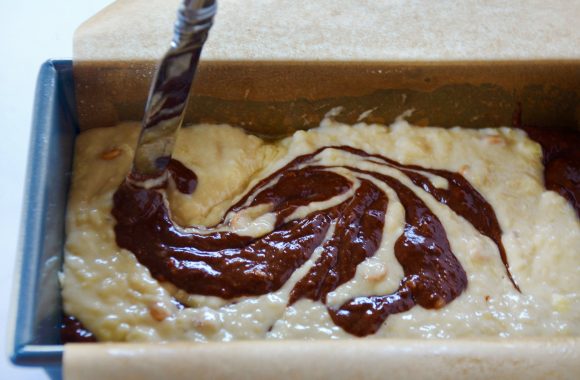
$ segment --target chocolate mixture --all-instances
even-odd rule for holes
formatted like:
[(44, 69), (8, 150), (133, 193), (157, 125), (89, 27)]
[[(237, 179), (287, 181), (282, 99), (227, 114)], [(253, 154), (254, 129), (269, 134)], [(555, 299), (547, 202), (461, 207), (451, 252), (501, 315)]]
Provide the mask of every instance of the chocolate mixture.
[[(395, 244), (395, 253), (406, 274), (395, 294), (355, 298), (336, 309), (328, 308), (335, 323), (351, 334), (363, 336), (375, 333), (389, 315), (405, 311), (418, 304), (426, 308), (441, 308), (461, 294), (467, 285), (466, 274), (451, 249), (443, 226), (437, 217), (414, 192), (394, 177), (346, 166), (326, 167), (317, 165), (317, 157), (325, 150), (340, 150), (366, 161), (399, 169), (413, 182), (474, 225), (476, 229), (496, 242), (510, 278), (508, 262), (501, 241), (501, 231), (493, 209), (460, 174), (403, 165), (379, 155), (374, 155), (346, 146), (324, 147), (313, 153), (298, 157), (281, 169), (261, 181), (227, 212), (239, 212), (255, 206), (267, 204), (276, 216), (276, 223), (272, 232), (256, 238), (216, 230), (227, 223), (225, 219), (215, 226), (189, 232), (172, 222), (162, 193), (156, 190), (147, 190), (125, 182), (114, 195), (113, 215), (117, 221), (115, 232), (118, 245), (134, 253), (156, 278), (170, 282), (189, 293), (217, 296), (227, 299), (251, 295), (260, 295), (279, 290), (295, 270), (306, 262), (318, 246), (322, 245), (322, 253), (312, 268), (295, 286), (291, 293), (290, 304), (304, 298), (325, 302), (327, 294), (354, 277), (357, 265), (375, 253), (381, 243), (388, 197), (368, 176), (386, 184), (396, 192), (406, 211), (405, 230)], [(287, 219), (298, 207), (330, 199), (345, 193), (355, 185), (336, 170), (346, 169), (361, 181), (351, 197), (331, 208), (315, 211), (301, 219)], [(449, 180), (449, 187), (445, 190), (436, 188), (422, 172), (434, 174)], [(332, 223), (336, 225), (331, 237), (324, 241)]]
[(60, 332), (61, 340), (64, 343), (87, 343), (96, 342), (96, 339), (93, 333), (85, 328), (79, 320), (72, 316), (63, 315), (62, 320)]
[[(436, 200), (466, 220), (496, 244), (508, 277), (518, 292), (519, 288), (509, 269), (508, 259), (501, 240), (502, 232), (493, 208), (460, 173), (401, 164), (386, 157), (346, 146), (329, 146), (299, 157), (258, 183), (238, 202), (226, 212), (221, 222), (212, 227), (182, 227), (173, 223), (161, 189), (144, 189), (125, 181), (114, 195), (113, 215), (117, 221), (115, 231), (117, 244), (135, 254), (138, 260), (160, 281), (167, 281), (192, 294), (219, 296), (226, 299), (266, 294), (280, 289), (295, 271), (309, 259), (317, 247), (321, 246), (322, 252), (308, 273), (296, 283), (290, 294), (289, 305), (305, 297), (326, 303), (327, 294), (354, 277), (358, 264), (375, 254), (381, 242), (388, 201), (387, 195), (375, 182), (381, 182), (396, 192), (406, 214), (403, 232), (395, 242), (394, 252), (404, 271), (398, 290), (391, 294), (356, 297), (337, 308), (327, 307), (333, 321), (344, 330), (356, 336), (364, 336), (375, 333), (390, 315), (407, 311), (417, 304), (428, 309), (438, 309), (457, 298), (467, 286), (466, 273), (452, 251), (444, 227), (438, 218), (414, 192), (396, 178), (381, 173), (348, 166), (323, 167), (317, 164), (317, 156), (327, 150), (341, 151), (358, 159), (397, 169)], [(529, 135), (543, 145), (546, 187), (563, 195), (580, 214), (580, 135), (576, 132), (564, 133), (525, 128)], [(228, 224), (227, 214), (243, 211), (259, 205), (268, 205), (276, 217), (274, 230), (258, 238), (218, 230)], [(170, 167), (171, 177), (180, 192), (193, 193), (196, 183), (195, 174), (173, 159)], [(315, 211), (303, 218), (292, 218), (292, 213), (302, 206), (343, 195), (350, 191), (354, 192), (352, 196), (330, 208)], [(435, 187), (425, 173), (445, 178), (448, 182), (447, 190)], [(341, 173), (346, 172), (358, 179), (356, 184)], [(334, 228), (331, 237), (326, 236), (333, 224)], [(67, 326), (79, 327), (69, 321)]]
[(566, 198), (575, 210), (580, 218), (580, 133), (572, 130), (558, 129), (551, 129), (528, 127), (522, 127), (527, 133), (529, 137), (539, 143), (542, 147), (543, 154), (544, 176), (545, 185), (548, 190), (554, 191)]

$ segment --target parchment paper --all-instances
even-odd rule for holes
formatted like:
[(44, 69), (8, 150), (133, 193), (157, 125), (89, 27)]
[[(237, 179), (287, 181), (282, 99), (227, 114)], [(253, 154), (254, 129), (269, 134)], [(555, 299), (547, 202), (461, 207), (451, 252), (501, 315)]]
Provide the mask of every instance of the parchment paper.
[[(231, 101), (284, 102), (272, 105), (284, 111), (278, 114), (293, 115), (294, 100), (317, 101), (330, 106), (337, 96), (366, 96), (375, 91), (407, 89), (432, 92), (444, 84), (490, 84), (513, 97), (513, 101), (534, 98), (537, 91), (548, 93), (553, 86), (558, 100), (552, 96), (534, 103), (523, 115), (535, 114), (535, 122), (553, 122), (552, 112), (538, 112), (547, 109), (566, 115), (566, 125), (579, 125), (577, 100), (565, 94), (578, 90), (578, 64), (580, 60), (580, 28), (575, 27), (580, 15), (580, 0), (530, 1), (449, 1), (255, 0), (220, 0), (217, 17), (204, 50), (194, 86), (194, 95)], [(74, 44), (74, 67), (80, 130), (113, 125), (125, 119), (140, 120), (155, 66), (169, 44), (179, 0), (119, 0), (83, 24), (76, 32)], [(258, 121), (245, 117), (238, 117), (239, 125), (261, 133), (285, 124), (279, 132), (286, 132), (297, 124), (298, 118), (306, 119), (306, 128), (319, 122), (319, 115), (303, 118), (304, 110), (299, 106), (295, 116)], [(193, 105), (204, 105), (187, 113), (185, 122), (229, 122), (220, 118), (226, 109), (238, 115), (243, 112), (237, 104), (211, 104), (193, 101)], [(490, 119), (491, 112), (486, 111), (453, 122), (469, 126), (509, 124), (509, 115)], [(466, 102), (470, 97), (457, 91), (452, 101)], [(562, 96), (575, 102), (565, 101), (554, 110), (540, 105), (557, 104)], [(450, 119), (430, 120), (443, 126), (452, 125)], [(409, 97), (409, 93), (398, 93), (399, 98)]]
[[(330, 106), (347, 104), (346, 119), (378, 104), (390, 105), (373, 113), (374, 122), (388, 122), (402, 110), (420, 104), (431, 108), (427, 114), (416, 113), (414, 123), (443, 125), (469, 123), (473, 126), (509, 124), (514, 103), (521, 99), (530, 108), (523, 113), (530, 123), (579, 126), (580, 52), (579, 1), (435, 1), (259, 0), (219, 0), (218, 16), (205, 49), (194, 88), (194, 97), (186, 121), (230, 122), (263, 134), (276, 135), (315, 125)], [(252, 342), (196, 344), (73, 344), (65, 346), (64, 371), (65, 379), (216, 379), (237, 378), (258, 379), (449, 378), (503, 378), (510, 379), (575, 378), (580, 372), (580, 339), (536, 339), (530, 340), (470, 340), (448, 341), (387, 340)], [(124, 119), (140, 119), (156, 61), (161, 57), (170, 41), (178, 0), (119, 0), (79, 27), (74, 40), (76, 94), (81, 129), (114, 125)], [(474, 109), (476, 114), (459, 114), (456, 109)]]
[[(450, 1), (420, 1), (287, 0), (218, 0), (218, 16), (202, 55), (206, 60), (225, 60), (368, 61), (433, 61), (561, 59), (580, 59), (580, 29), (577, 24), (580, 17), (580, 0)], [(119, 0), (80, 27), (76, 36), (74, 50), (75, 60), (157, 60), (165, 50), (171, 38), (172, 25), (179, 0)]]
[(297, 341), (275, 342), (245, 342), (202, 344), (185, 344), (181, 343), (152, 345), (138, 344), (81, 344), (68, 346), (65, 352), (64, 379), (100, 380), (195, 379), (277, 379), (281, 380), (302, 378), (343, 380), (358, 379), (523, 379), (572, 379), (580, 373), (580, 357), (577, 339), (552, 340), (486, 341), (468, 340), (446, 341), (388, 340), (366, 340), (348, 341)]

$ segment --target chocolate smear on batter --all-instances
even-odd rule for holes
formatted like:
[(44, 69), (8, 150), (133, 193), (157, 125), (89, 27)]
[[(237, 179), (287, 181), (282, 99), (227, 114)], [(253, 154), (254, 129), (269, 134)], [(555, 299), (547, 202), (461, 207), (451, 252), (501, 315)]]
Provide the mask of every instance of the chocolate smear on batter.
[(79, 320), (72, 316), (64, 315), (62, 317), (62, 321), (60, 330), (61, 340), (63, 344), (70, 343), (86, 343), (97, 342), (96, 338), (93, 333), (86, 328)]
[[(493, 208), (475, 188), (459, 173), (402, 164), (388, 158), (346, 146), (328, 146), (306, 155), (300, 156), (259, 182), (225, 213), (220, 223), (214, 226), (181, 227), (171, 220), (163, 189), (144, 189), (125, 181), (114, 195), (113, 215), (117, 221), (115, 229), (117, 245), (134, 253), (138, 260), (149, 269), (154, 277), (167, 281), (192, 294), (219, 296), (226, 299), (267, 294), (281, 288), (295, 271), (309, 259), (318, 247), (320, 254), (308, 273), (299, 280), (291, 291), (289, 305), (306, 298), (326, 303), (327, 294), (354, 277), (358, 265), (376, 253), (381, 244), (388, 198), (382, 187), (389, 187), (396, 193), (405, 211), (405, 226), (394, 247), (395, 255), (405, 271), (397, 291), (391, 294), (357, 297), (338, 307), (328, 307), (329, 313), (335, 323), (349, 333), (362, 337), (375, 333), (390, 315), (406, 311), (417, 305), (430, 309), (441, 308), (459, 296), (467, 286), (467, 275), (451, 249), (444, 225), (415, 192), (423, 191), (467, 221), (496, 244), (510, 281), (519, 290), (509, 270), (508, 259), (501, 240), (502, 232)], [(245, 236), (226, 229), (236, 216), (253, 207), (264, 205), (275, 215), (273, 230), (258, 237)], [(358, 161), (396, 169), (410, 180), (418, 189), (413, 190), (399, 180), (380, 171), (363, 170), (354, 166), (322, 167), (316, 157), (324, 151), (333, 149), (351, 155)], [(195, 188), (191, 185), (195, 174), (175, 161), (171, 174), (180, 191)], [(325, 201), (342, 196), (334, 205), (299, 218), (292, 215), (301, 207), (312, 203)], [(449, 184), (446, 189), (435, 187), (427, 174), (445, 178)]]
[(544, 175), (545, 187), (549, 190), (555, 191), (567, 200), (575, 210), (578, 217), (580, 217), (580, 132), (575, 130), (554, 128), (554, 129), (541, 128), (526, 126), (521, 127), (527, 133), (529, 137), (540, 144), (542, 148), (543, 154)]

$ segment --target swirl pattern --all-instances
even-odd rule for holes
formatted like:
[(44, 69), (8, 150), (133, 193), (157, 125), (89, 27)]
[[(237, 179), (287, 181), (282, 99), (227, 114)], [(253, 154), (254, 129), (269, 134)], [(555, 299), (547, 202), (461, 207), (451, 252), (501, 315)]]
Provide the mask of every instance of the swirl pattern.
[[(395, 192), (405, 211), (405, 222), (402, 234), (396, 240), (394, 252), (405, 273), (397, 290), (391, 294), (354, 297), (338, 307), (327, 307), (333, 322), (352, 335), (363, 336), (375, 333), (391, 314), (404, 312), (417, 305), (430, 309), (442, 308), (459, 296), (467, 286), (467, 275), (452, 251), (442, 222), (415, 191), (423, 191), (467, 221), (496, 244), (507, 274), (515, 288), (519, 289), (509, 270), (508, 259), (501, 240), (502, 232), (493, 209), (480, 193), (459, 173), (402, 164), (383, 156), (347, 146), (328, 146), (298, 157), (260, 181), (226, 212), (220, 223), (210, 227), (197, 226), (182, 227), (172, 221), (162, 188), (145, 189), (126, 180), (115, 193), (113, 215), (117, 221), (115, 229), (117, 245), (134, 253), (137, 258), (157, 279), (170, 282), (189, 293), (218, 296), (227, 299), (264, 294), (278, 290), (318, 249), (320, 253), (315, 263), (304, 277), (297, 282), (290, 294), (289, 305), (303, 298), (326, 303), (327, 295), (354, 277), (357, 266), (376, 252), (381, 243), (389, 199), (384, 189), (389, 188)], [(271, 221), (267, 232), (254, 237), (231, 228), (237, 218), (256, 210), (265, 210), (262, 216)], [(177, 183), (189, 183), (178, 188), (182, 191), (194, 191), (195, 174), (173, 161), (172, 179)], [(320, 157), (329, 152), (346, 156), (350, 164), (320, 165)], [(447, 184), (442, 187), (434, 186), (433, 177), (442, 178)], [(408, 181), (389, 175), (389, 170), (401, 173)]]

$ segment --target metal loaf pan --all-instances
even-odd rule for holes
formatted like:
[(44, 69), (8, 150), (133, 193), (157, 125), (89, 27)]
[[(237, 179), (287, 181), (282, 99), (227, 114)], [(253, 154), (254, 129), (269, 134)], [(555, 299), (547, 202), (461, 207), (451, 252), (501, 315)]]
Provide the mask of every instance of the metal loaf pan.
[[(274, 137), (315, 126), (331, 108), (344, 107), (337, 120), (354, 123), (362, 112), (373, 109), (366, 122), (389, 123), (406, 110), (415, 109), (410, 121), (420, 125), (480, 127), (510, 125), (514, 110), (521, 104), (524, 124), (580, 129), (580, 61), (431, 63), (329, 62), (204, 62), (200, 68), (186, 122), (223, 122), (243, 127), (256, 134)], [(154, 65), (150, 62), (92, 62), (73, 66), (71, 61), (48, 61), (41, 67), (36, 95), (12, 314), (11, 358), (16, 364), (45, 367), (55, 378), (60, 376), (63, 351), (58, 328), (62, 309), (57, 275), (62, 263), (66, 204), (75, 136), (82, 130), (113, 125), (122, 120), (137, 120), (141, 118)], [(539, 338), (522, 340), (478, 339), (451, 341), (386, 340), (377, 339), (346, 342), (251, 342), (174, 345), (190, 356), (192, 368), (203, 369), (198, 376), (226, 377), (236, 373), (236, 365), (248, 376), (274, 376), (285, 378), (304, 376), (345, 378), (366, 375), (373, 378), (389, 372), (394, 376), (431, 377), (565, 378), (580, 373), (580, 338), (565, 339)], [(138, 356), (137, 352), (167, 352), (172, 345), (153, 345), (137, 351), (132, 345), (114, 345), (112, 349)], [(317, 358), (305, 368), (318, 368), (313, 372), (303, 372), (306, 358)], [(95, 368), (106, 369), (95, 357)], [(88, 353), (97, 344), (85, 346)]]

